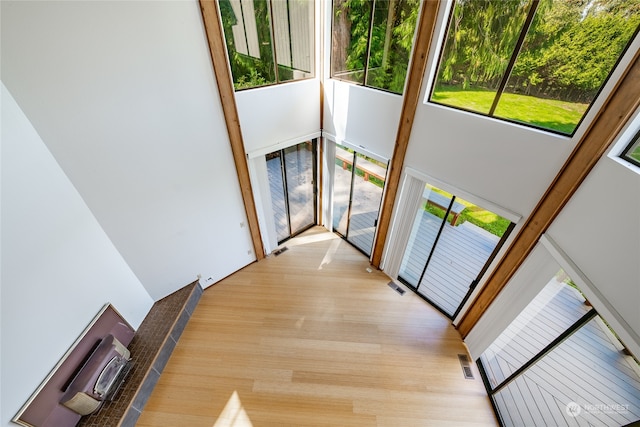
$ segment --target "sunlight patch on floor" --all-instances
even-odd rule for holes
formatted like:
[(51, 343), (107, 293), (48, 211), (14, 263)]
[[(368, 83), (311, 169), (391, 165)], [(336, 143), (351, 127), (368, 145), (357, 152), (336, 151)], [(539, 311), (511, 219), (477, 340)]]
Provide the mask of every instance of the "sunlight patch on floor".
[(325, 254), (325, 255), (318, 268), (318, 270), (322, 270), (324, 266), (330, 264), (334, 257), (342, 242), (342, 239), (338, 238), (333, 241)]
[(243, 407), (237, 392), (235, 390), (229, 399), (220, 415), (212, 427), (254, 427)]
[(303, 245), (313, 243), (329, 240), (336, 239), (340, 239), (340, 237), (333, 233), (327, 232), (324, 232), (316, 234), (306, 235), (296, 237), (286, 242), (286, 246), (290, 247)]

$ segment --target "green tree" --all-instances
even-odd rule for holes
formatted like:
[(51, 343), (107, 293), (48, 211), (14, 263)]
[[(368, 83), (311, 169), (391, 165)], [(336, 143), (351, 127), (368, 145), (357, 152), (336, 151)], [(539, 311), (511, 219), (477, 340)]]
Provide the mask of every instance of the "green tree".
[[(271, 83), (276, 81), (269, 20), (269, 5), (267, 1), (253, 1), (254, 14), (245, 13), (241, 16), (236, 16), (229, 0), (219, 0), (221, 17), (235, 89), (249, 88)], [(254, 57), (238, 52), (231, 28), (244, 20), (255, 20), (258, 38), (259, 57)]]
[[(332, 75), (344, 79), (391, 91), (397, 93), (402, 93), (406, 76), (420, 4), (420, 0), (335, 0), (332, 34)], [(367, 82), (363, 81), (367, 64)]]
[(463, 88), (468, 88), (472, 83), (494, 89), (502, 77), (521, 31), (530, 4), (529, 0), (489, 0), (485, 1), (459, 0), (455, 6), (451, 20), (439, 73), (439, 82), (446, 84), (461, 84)]

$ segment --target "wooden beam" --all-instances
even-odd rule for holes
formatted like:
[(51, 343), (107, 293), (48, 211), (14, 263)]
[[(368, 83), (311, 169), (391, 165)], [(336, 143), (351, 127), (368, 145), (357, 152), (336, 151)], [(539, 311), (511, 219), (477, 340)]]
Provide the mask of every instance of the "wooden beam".
[(391, 220), (393, 207), (399, 187), (404, 160), (417, 107), (420, 101), (420, 95), (429, 52), (439, 9), (440, 1), (425, 1), (422, 6), (415, 43), (407, 80), (399, 124), (392, 158), (389, 167), (385, 187), (385, 195), (382, 204), (378, 222), (376, 239), (372, 254), (371, 264), (379, 268)]
[(265, 255), (250, 179), (248, 167), (236, 104), (232, 77), (227, 58), (224, 34), (219, 17), (218, 4), (216, 0), (200, 0), (200, 4), (215, 76), (219, 92), (232, 152), (239, 182), (254, 250), (257, 260), (263, 259)]
[(531, 252), (541, 236), (547, 229), (618, 135), (631, 116), (640, 104), (640, 52), (636, 52), (635, 56), (616, 87), (607, 100), (583, 137), (565, 163), (549, 188), (529, 217), (503, 258), (489, 277), (485, 285), (459, 323), (458, 329), (463, 337), (467, 335), (488, 307), (512, 277)]

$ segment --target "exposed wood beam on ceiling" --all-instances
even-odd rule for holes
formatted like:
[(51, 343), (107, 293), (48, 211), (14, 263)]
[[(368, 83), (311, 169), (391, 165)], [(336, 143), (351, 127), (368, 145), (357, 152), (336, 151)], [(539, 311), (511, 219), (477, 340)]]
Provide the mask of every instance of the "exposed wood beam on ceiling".
[(439, 1), (427, 1), (423, 3), (415, 42), (405, 90), (399, 124), (392, 158), (389, 167), (385, 187), (385, 193), (380, 212), (375, 243), (372, 254), (371, 264), (376, 267), (380, 266), (384, 247), (392, 216), (392, 212), (399, 186), (405, 157), (415, 115), (420, 99), (420, 95), (429, 52), (432, 40), (440, 3)]
[(258, 260), (263, 259), (265, 255), (252, 189), (236, 103), (232, 75), (227, 60), (225, 40), (222, 27), (219, 19), (218, 2), (213, 0), (200, 0), (200, 4), (215, 76), (219, 92), (232, 152), (242, 195), (255, 255)]
[(542, 235), (548, 228), (581, 184), (598, 161), (603, 156), (640, 104), (640, 52), (637, 53), (616, 87), (602, 107), (599, 113), (527, 220), (524, 225), (474, 301), (457, 326), (463, 337), (467, 335), (488, 307), (512, 277), (531, 252)]

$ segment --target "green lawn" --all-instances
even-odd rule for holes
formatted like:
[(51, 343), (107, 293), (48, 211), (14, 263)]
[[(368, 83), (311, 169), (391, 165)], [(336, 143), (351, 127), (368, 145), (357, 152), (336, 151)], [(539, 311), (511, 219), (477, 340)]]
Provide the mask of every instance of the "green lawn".
[[(462, 199), (456, 197), (456, 201), (461, 203), (466, 206), (459, 216), (456, 227), (467, 221), (499, 237), (503, 236), (511, 222), (509, 220)], [(424, 210), (440, 218), (443, 218), (445, 211), (437, 207), (426, 204)], [(431, 187), (431, 190), (450, 198), (450, 194), (434, 187)], [(450, 224), (454, 216), (451, 213), (447, 219)]]
[[(457, 199), (459, 201), (468, 206), (461, 213), (455, 226), (458, 226), (467, 221), (499, 237), (502, 237), (510, 223), (510, 221), (495, 214), (478, 207)], [(440, 218), (443, 218), (445, 211), (430, 205), (426, 205), (424, 210)], [(454, 215), (450, 214), (447, 220), (450, 223)]]
[(628, 154), (628, 156), (634, 159), (639, 162), (640, 162), (640, 145), (639, 145), (635, 147), (634, 151), (633, 151)]
[[(496, 109), (494, 116), (533, 125), (541, 128), (560, 132), (566, 134), (571, 134), (588, 108), (588, 104), (576, 103), (538, 98), (531, 96), (507, 93), (503, 93)], [(496, 92), (477, 88), (470, 90), (463, 90), (457, 87), (443, 87), (437, 87), (431, 99), (435, 102), (484, 114), (488, 114)]]

